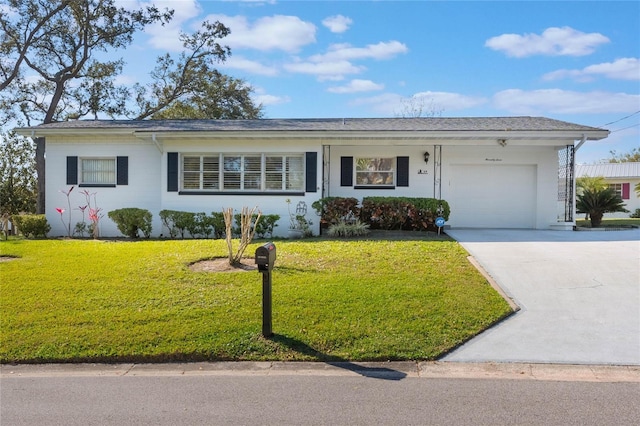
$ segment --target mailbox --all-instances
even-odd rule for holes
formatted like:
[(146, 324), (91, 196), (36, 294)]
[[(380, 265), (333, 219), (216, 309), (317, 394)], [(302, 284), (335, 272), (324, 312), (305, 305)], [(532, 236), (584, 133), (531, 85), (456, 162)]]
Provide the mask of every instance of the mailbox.
[(272, 271), (276, 258), (276, 247), (273, 243), (269, 242), (260, 247), (257, 248), (255, 254), (255, 264), (258, 265), (258, 271)]

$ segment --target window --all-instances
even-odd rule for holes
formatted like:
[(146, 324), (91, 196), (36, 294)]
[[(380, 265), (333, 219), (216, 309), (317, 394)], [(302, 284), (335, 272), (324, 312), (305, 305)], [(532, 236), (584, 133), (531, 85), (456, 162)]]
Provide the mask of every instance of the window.
[(608, 184), (609, 188), (613, 189), (617, 195), (621, 197), (622, 199), (623, 191), (623, 184), (619, 183), (614, 183), (616, 184)]
[(185, 191), (227, 191), (231, 192), (240, 191), (256, 192), (271, 191), (304, 191), (304, 154), (296, 154), (277, 155), (269, 154), (212, 154), (194, 155), (188, 154), (182, 156), (181, 177), (182, 175), (181, 189)]
[(621, 199), (626, 200), (630, 199), (630, 183), (615, 183), (613, 184), (608, 184), (609, 188), (612, 188), (615, 192)]
[(393, 187), (395, 184), (395, 158), (356, 158), (355, 163), (356, 168), (355, 177), (357, 186), (386, 187)]
[(80, 184), (89, 185), (116, 185), (116, 158), (82, 158), (80, 162)]

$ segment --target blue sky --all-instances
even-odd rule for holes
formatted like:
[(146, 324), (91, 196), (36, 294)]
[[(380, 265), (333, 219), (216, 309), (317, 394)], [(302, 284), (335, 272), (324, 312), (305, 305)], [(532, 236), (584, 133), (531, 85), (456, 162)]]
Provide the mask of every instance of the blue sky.
[(634, 1), (311, 1), (240, 1), (171, 0), (153, 2), (176, 10), (176, 16), (169, 26), (148, 28), (127, 51), (124, 80), (144, 81), (157, 55), (166, 52), (179, 52), (178, 32), (196, 30), (204, 19), (220, 21), (231, 28), (231, 35), (222, 41), (232, 49), (232, 57), (218, 67), (225, 73), (245, 80), (255, 88), (255, 101), (263, 104), (266, 118), (391, 117), (405, 115), (407, 109), (419, 107), (444, 116), (544, 116), (591, 126), (604, 126), (613, 132), (607, 140), (585, 144), (577, 153), (577, 162), (592, 163), (608, 157), (611, 149), (623, 154), (640, 145), (640, 2)]

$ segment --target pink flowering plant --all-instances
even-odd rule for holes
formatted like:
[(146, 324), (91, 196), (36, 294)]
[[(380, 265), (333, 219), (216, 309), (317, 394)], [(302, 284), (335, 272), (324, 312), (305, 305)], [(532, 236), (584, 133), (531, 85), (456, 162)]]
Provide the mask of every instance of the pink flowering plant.
[(82, 221), (76, 223), (74, 231), (74, 235), (78, 234), (82, 237), (84, 237), (85, 232), (89, 231), (87, 224), (85, 220), (85, 211), (88, 207), (88, 204), (83, 206), (79, 206), (79, 207), (75, 209), (78, 210), (82, 212)]
[(85, 208), (88, 208), (88, 217), (91, 222), (89, 229), (94, 239), (95, 238), (99, 238), (99, 223), (100, 219), (104, 216), (102, 213), (102, 209), (97, 206), (97, 202), (96, 193), (89, 193), (88, 190), (83, 190), (80, 194), (84, 194), (86, 200), (86, 204)]
[(70, 239), (72, 237), (71, 228), (71, 208), (70, 195), (74, 188), (72, 185), (67, 191), (61, 190), (59, 191), (65, 195), (67, 199), (68, 208), (66, 211), (68, 211), (68, 220), (66, 224), (63, 218), (63, 214), (65, 210), (64, 208), (56, 208), (56, 210), (60, 215), (63, 225), (67, 230), (67, 235)]
[[(60, 215), (62, 222), (67, 231), (67, 235), (70, 239), (74, 235), (78, 234), (83, 237), (86, 231), (95, 238), (99, 238), (99, 221), (103, 216), (102, 209), (97, 206), (96, 193), (91, 193), (85, 189), (79, 193), (85, 197), (85, 204), (80, 206), (76, 209), (82, 212), (82, 221), (76, 223), (72, 234), (71, 223), (71, 204), (70, 195), (74, 188), (73, 186), (67, 190), (60, 190), (67, 198), (68, 209), (57, 207), (56, 210)], [(87, 225), (85, 220), (87, 214), (91, 225)], [(68, 211), (68, 220), (65, 220), (64, 213)]]

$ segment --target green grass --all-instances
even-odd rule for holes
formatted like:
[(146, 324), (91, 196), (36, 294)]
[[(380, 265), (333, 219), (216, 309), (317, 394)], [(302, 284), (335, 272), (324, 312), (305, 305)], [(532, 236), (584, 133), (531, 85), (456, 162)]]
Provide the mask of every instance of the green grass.
[[(640, 218), (618, 218), (620, 219), (612, 218), (604, 218), (601, 223), (600, 227), (606, 227), (633, 226), (640, 227)], [(576, 220), (576, 225), (582, 227), (591, 227), (591, 223), (589, 220), (580, 219)]]
[[(262, 313), (261, 307), (262, 275), (258, 272), (211, 273), (190, 271), (188, 264), (205, 258), (226, 256), (226, 245), (220, 240), (145, 241), (131, 242), (80, 240), (12, 240), (0, 242), (0, 255), (18, 258), (0, 263), (0, 362), (132, 362), (222, 360), (433, 360), (511, 313), (509, 306), (467, 261), (466, 252), (454, 241), (335, 241), (314, 239), (305, 241), (276, 241), (277, 259), (273, 275), (273, 339), (261, 337)], [(258, 244), (254, 244), (245, 252), (252, 256)]]

